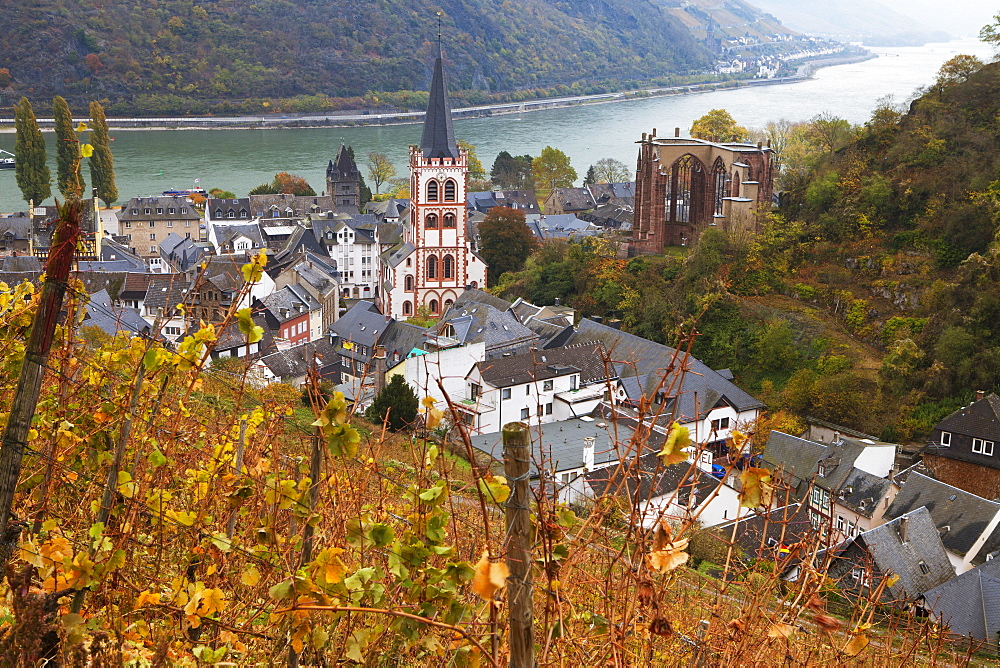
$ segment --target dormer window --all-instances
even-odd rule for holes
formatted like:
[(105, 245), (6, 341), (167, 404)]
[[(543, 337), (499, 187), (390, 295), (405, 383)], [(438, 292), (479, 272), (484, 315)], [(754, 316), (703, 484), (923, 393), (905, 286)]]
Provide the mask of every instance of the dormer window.
[(156, 210), (157, 215), (162, 215), (163, 211), (163, 209), (158, 207)]
[(950, 447), (951, 445), (952, 436), (951, 432), (942, 431), (940, 437), (940, 441), (939, 445), (942, 447)]
[(236, 214), (234, 210), (230, 209), (227, 213), (227, 217), (231, 219), (235, 218)]
[(245, 209), (241, 209), (240, 212), (240, 216), (241, 218), (245, 218), (248, 217), (248, 211)]
[(973, 453), (989, 456), (993, 456), (994, 448), (994, 443), (995, 442), (977, 438), (973, 438), (973, 442), (972, 449)]
[(169, 215), (170, 214), (175, 214), (175, 208), (171, 207), (167, 209)]

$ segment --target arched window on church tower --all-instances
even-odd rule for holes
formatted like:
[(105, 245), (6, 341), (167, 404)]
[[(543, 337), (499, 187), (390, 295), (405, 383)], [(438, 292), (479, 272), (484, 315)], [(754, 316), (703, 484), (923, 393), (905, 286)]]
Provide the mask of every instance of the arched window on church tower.
[(445, 182), (444, 191), (444, 202), (456, 202), (456, 183), (453, 179), (449, 179)]
[(428, 199), (429, 202), (439, 202), (439, 183), (435, 180), (430, 180), (427, 187)]
[(429, 303), (429, 309), (432, 314), (436, 314), (440, 311), (438, 307), (440, 305), (436, 299), (432, 299)]
[(456, 218), (455, 214), (451, 213), (445, 213), (443, 220), (443, 228), (456, 228)]
[(408, 292), (413, 291), (414, 279), (412, 275), (406, 275), (404, 279), (404, 290)]
[(438, 218), (437, 214), (431, 213), (427, 215), (425, 224), (426, 228), (431, 229), (436, 229), (438, 226)]
[(444, 306), (446, 310), (450, 308), (453, 304), (455, 302), (451, 299), (447, 299), (444, 303)]
[(412, 309), (411, 302), (407, 300), (403, 302), (402, 307), (403, 316), (404, 315), (408, 316), (412, 314)]
[(443, 279), (449, 279), (453, 278), (454, 268), (454, 259), (452, 255), (448, 254), (443, 257)]
[(437, 265), (438, 261), (436, 255), (430, 255), (427, 259), (427, 279), (435, 279), (437, 276)]

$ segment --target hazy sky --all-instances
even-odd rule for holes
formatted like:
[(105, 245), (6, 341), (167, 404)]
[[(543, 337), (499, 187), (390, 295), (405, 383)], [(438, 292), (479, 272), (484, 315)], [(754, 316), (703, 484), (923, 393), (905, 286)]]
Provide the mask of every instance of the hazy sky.
[(931, 28), (940, 28), (958, 37), (978, 35), (980, 29), (988, 23), (992, 22), (991, 18), (1000, 12), (1000, 0), (880, 0), (881, 3), (904, 15), (908, 16)]

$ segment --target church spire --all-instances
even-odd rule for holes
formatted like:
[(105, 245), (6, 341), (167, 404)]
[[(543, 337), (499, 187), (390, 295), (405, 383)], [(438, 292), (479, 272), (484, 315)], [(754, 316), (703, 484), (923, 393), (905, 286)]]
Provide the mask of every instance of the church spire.
[(435, 60), (432, 80), (429, 92), (429, 98), (420, 147), (423, 152), (425, 159), (446, 157), (458, 158), (459, 154), (453, 130), (450, 104), (448, 99), (444, 76), (440, 29), (440, 14), (439, 16), (438, 54)]

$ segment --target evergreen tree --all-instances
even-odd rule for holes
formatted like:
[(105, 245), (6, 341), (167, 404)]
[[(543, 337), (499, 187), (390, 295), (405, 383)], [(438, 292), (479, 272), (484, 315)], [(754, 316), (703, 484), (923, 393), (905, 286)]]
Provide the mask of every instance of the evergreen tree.
[(589, 185), (593, 185), (597, 183), (597, 178), (594, 167), (592, 164), (588, 169), (584, 178), (583, 185), (587, 186)]
[(25, 201), (39, 204), (51, 195), (51, 176), (46, 161), (46, 151), (44, 139), (40, 130), (30, 102), (25, 96), (15, 106), (15, 124), (16, 130), (15, 153), (16, 158), (15, 169), (16, 180)]
[(113, 158), (109, 144), (108, 126), (104, 110), (100, 103), (93, 101), (90, 105), (91, 131), (90, 142), (93, 147), (93, 153), (89, 160), (92, 186), (97, 189), (97, 195), (104, 203), (107, 208), (118, 199)]
[(56, 96), (53, 101), (53, 113), (55, 125), (57, 156), (57, 188), (64, 197), (81, 196), (83, 185), (79, 174), (80, 150), (80, 144), (74, 130), (71, 111), (65, 99), (60, 96)]
[(366, 411), (365, 415), (368, 420), (377, 424), (383, 424), (388, 418), (388, 428), (394, 431), (402, 430), (415, 421), (418, 409), (418, 398), (412, 389), (405, 381), (402, 375), (394, 375), (391, 380), (375, 398), (372, 404)]

